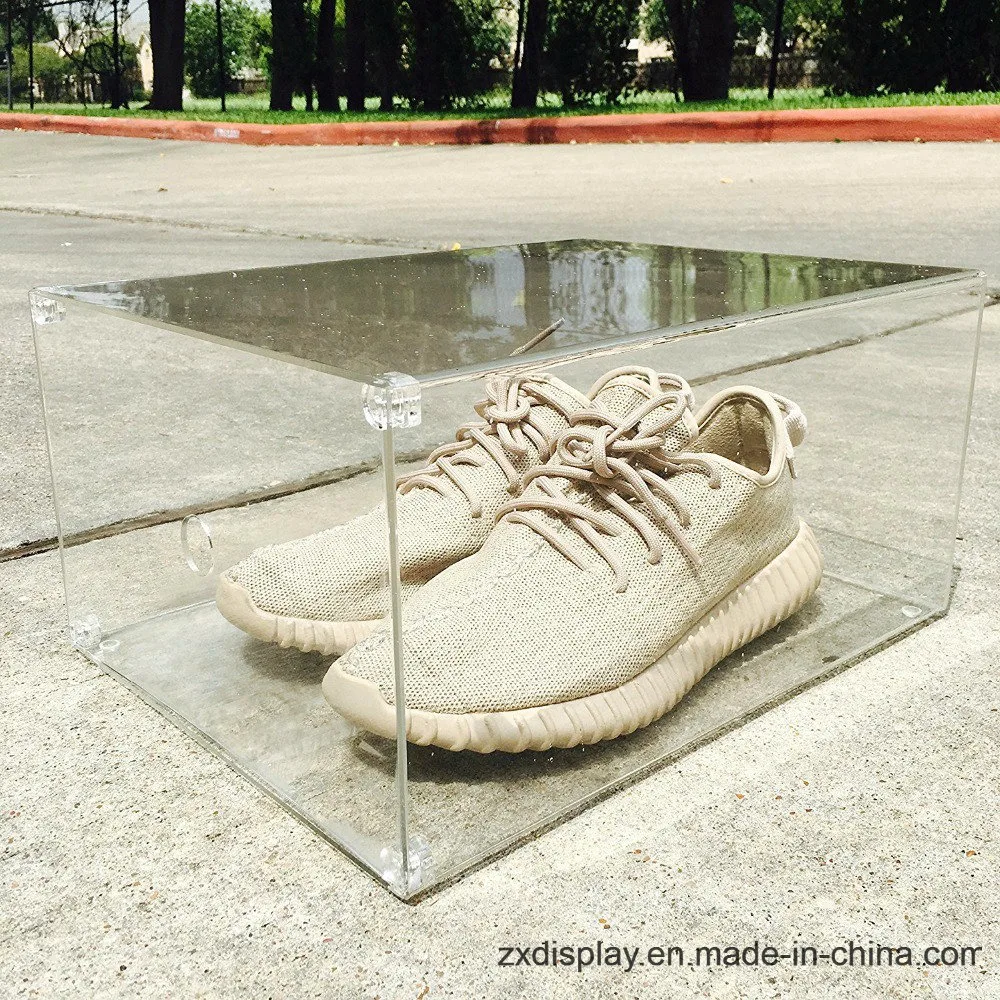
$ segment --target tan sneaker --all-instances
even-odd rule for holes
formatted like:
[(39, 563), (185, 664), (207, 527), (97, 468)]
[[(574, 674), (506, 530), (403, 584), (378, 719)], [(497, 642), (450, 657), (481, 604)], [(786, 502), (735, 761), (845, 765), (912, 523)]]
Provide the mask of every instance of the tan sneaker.
[[(426, 467), (399, 479), (397, 511), (403, 595), (407, 598), (448, 566), (476, 552), (486, 539), (501, 505), (520, 491), (523, 474), (548, 458), (554, 438), (567, 427), (570, 413), (591, 403), (587, 397), (545, 372), (486, 379), (487, 399), (475, 406), (482, 421), (461, 426), (454, 442), (431, 453)], [(386, 545), (387, 524), (384, 504), (348, 523), (305, 538), (260, 549), (219, 577), (216, 606), (229, 621), (258, 639), (326, 654), (341, 653), (372, 632), (389, 610)]]
[[(811, 530), (792, 513), (792, 446), (804, 435), (805, 423), (794, 404), (756, 388), (738, 387), (717, 393), (694, 418), (684, 380), (642, 369), (619, 369), (596, 385), (592, 407), (576, 413), (547, 464), (529, 472), (523, 494), (499, 508), (499, 521), (479, 554), (450, 568), (421, 590), (405, 608), (403, 637), (407, 738), (414, 743), (481, 752), (539, 750), (607, 740), (643, 727), (666, 713), (714, 664), (800, 609), (819, 586), (823, 562)], [(330, 667), (322, 688), (329, 703), (357, 725), (387, 737), (394, 733), (395, 717), (391, 634), (384, 627)]]

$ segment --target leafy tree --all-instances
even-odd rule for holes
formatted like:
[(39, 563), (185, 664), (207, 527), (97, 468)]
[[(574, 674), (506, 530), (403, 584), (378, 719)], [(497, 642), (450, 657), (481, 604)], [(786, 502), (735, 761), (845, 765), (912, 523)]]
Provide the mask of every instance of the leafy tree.
[(730, 71), (737, 28), (734, 0), (650, 0), (646, 13), (645, 33), (648, 38), (666, 38), (672, 46), (685, 102), (728, 99)]
[[(734, 7), (738, 40), (755, 46), (764, 36), (769, 47), (774, 30), (777, 0), (736, 0)], [(840, 0), (786, 0), (783, 10), (782, 37), (788, 43), (811, 36), (814, 25), (823, 21), (838, 4)]]
[[(48, 45), (36, 44), (33, 47), (34, 78), (36, 86), (43, 96), (50, 99), (61, 90), (67, 71), (71, 68), (63, 58)], [(12, 91), (15, 99), (27, 98), (29, 83), (29, 64), (27, 47), (22, 45), (13, 46), (12, 79)]]
[(928, 92), (942, 86), (953, 91), (994, 89), (1000, 86), (1000, 0), (937, 0), (929, 5), (925, 0), (835, 0), (828, 14), (818, 44), (821, 77), (830, 92), (864, 95), (886, 92)]
[[(11, 19), (11, 47), (22, 47), (26, 51), (28, 31), (28, 0), (0, 0), (0, 48), (6, 45), (6, 27), (8, 11)], [(33, 39), (35, 43), (51, 41), (58, 37), (58, 31), (51, 8), (42, 6), (40, 0), (36, 0), (34, 7), (33, 30)]]
[(401, 24), (408, 60), (403, 86), (411, 106), (434, 110), (451, 106), (481, 91), (483, 80), (492, 63), (506, 59), (509, 51), (511, 29), (509, 19), (500, 15), (505, 7), (496, 0), (410, 0), (401, 8)]
[(366, 85), (366, 43), (367, 29), (366, 0), (344, 0), (345, 47), (345, 87), (347, 110), (352, 111), (363, 111), (365, 107)]
[[(880, 91), (911, 90), (928, 91), (934, 89), (943, 77), (943, 55), (940, 50), (938, 17), (940, 6), (935, 10), (919, 0), (841, 0), (831, 11), (819, 40), (820, 76), (831, 93), (873, 94)], [(917, 1), (922, 9), (922, 15), (913, 20), (899, 21)]]
[(314, 72), (314, 78), (318, 107), (320, 111), (340, 111), (338, 80), (339, 72), (339, 53), (343, 51), (342, 40), (342, 33), (337, 23), (337, 0), (319, 0), (316, 12), (316, 42)]
[[(184, 55), (186, 72), (192, 93), (199, 97), (219, 96), (219, 78), (216, 15), (214, 0), (205, 0), (189, 4), (186, 17)], [(226, 59), (225, 75), (228, 82), (241, 70), (261, 65), (261, 47), (263, 13), (243, 0), (222, 0), (223, 41)]]
[(369, 33), (370, 65), (380, 98), (380, 110), (391, 111), (400, 73), (400, 65), (402, 57), (402, 29), (398, 6), (395, 0), (369, 0), (367, 7)]
[(640, 0), (550, 0), (550, 24), (546, 50), (546, 68), (553, 88), (561, 94), (564, 105), (592, 102), (597, 98), (612, 104), (623, 93), (633, 76), (633, 67), (626, 61), (626, 47), (629, 41), (639, 35)]
[(986, 91), (1000, 90), (1000, 0), (947, 0), (942, 19), (945, 42), (946, 79), (947, 89), (953, 92)]
[(305, 89), (307, 82), (311, 100), (312, 49), (309, 45), (309, 27), (303, 0), (271, 0), (271, 43), (272, 51), (270, 63), (271, 77), (270, 110), (291, 110), (294, 93)]
[(270, 11), (258, 10), (256, 19), (252, 49), (256, 54), (255, 66), (270, 80), (270, 70), (273, 53), (271, 44), (272, 32)]

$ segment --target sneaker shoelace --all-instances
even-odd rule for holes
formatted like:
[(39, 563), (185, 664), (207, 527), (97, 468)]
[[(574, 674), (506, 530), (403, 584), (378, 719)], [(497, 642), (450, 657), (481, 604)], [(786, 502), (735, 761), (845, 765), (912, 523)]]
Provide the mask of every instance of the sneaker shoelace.
[[(524, 495), (502, 506), (496, 517), (529, 526), (582, 571), (588, 566), (538, 512), (556, 516), (577, 532), (614, 572), (617, 593), (626, 591), (629, 580), (624, 561), (605, 540), (620, 535), (624, 528), (610, 517), (612, 511), (637, 532), (646, 545), (648, 563), (659, 564), (664, 554), (654, 526), (660, 526), (695, 568), (702, 562), (683, 532), (691, 524), (691, 513), (669, 485), (669, 477), (688, 471), (705, 475), (711, 488), (722, 486), (718, 469), (706, 458), (690, 454), (675, 454), (665, 451), (665, 433), (682, 419), (688, 403), (681, 394), (671, 393), (654, 397), (629, 414), (623, 422), (615, 426), (606, 415), (596, 410), (580, 410), (570, 417), (570, 427), (557, 438), (553, 462), (530, 470), (523, 478), (524, 485), (536, 481), (543, 495)], [(567, 495), (553, 479), (588, 485), (610, 511), (601, 511)], [(640, 420), (659, 408), (665, 411), (651, 426), (639, 429)]]
[[(551, 434), (542, 421), (537, 409), (540, 404), (558, 411), (568, 422), (573, 409), (543, 382), (532, 381), (530, 375), (493, 377), (486, 382), (486, 398), (473, 406), (484, 422), (470, 422), (459, 427), (455, 440), (438, 448), (429, 455), (427, 466), (397, 479), (397, 488), (400, 495), (419, 487), (426, 487), (446, 496), (452, 487), (467, 499), (473, 518), (482, 516), (483, 504), (475, 484), (468, 481), (461, 470), (462, 466), (480, 468), (491, 458), (507, 479), (509, 492), (514, 495), (522, 489), (522, 475), (510, 459), (525, 457), (529, 444), (534, 446), (542, 464), (551, 458)], [(477, 455), (470, 451), (478, 443), (487, 455)]]

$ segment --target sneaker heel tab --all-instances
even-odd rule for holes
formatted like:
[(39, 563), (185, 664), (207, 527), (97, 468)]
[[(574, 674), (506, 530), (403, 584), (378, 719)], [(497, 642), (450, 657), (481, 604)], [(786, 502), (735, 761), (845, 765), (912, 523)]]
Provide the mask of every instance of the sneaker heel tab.
[(806, 438), (808, 430), (808, 422), (802, 409), (793, 401), (783, 396), (776, 394), (771, 394), (782, 415), (785, 429), (791, 446), (796, 447), (800, 446)]
[(798, 478), (795, 463), (795, 449), (804, 441), (807, 431), (807, 423), (804, 413), (798, 405), (788, 398), (775, 393), (761, 393), (762, 397), (766, 396), (773, 407), (772, 416), (774, 420), (775, 431), (782, 439), (785, 461), (790, 475), (793, 480)]

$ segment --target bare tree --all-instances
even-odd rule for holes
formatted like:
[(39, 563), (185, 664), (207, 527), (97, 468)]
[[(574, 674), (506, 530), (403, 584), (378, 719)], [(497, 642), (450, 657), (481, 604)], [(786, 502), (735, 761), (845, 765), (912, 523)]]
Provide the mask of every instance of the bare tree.
[(118, 0), (78, 0), (78, 2), (49, 3), (45, 7), (50, 11), (62, 8), (60, 16), (61, 29), (56, 32), (53, 40), (60, 54), (73, 68), (73, 73), (66, 75), (75, 78), (77, 96), (85, 105), (91, 97), (91, 89), (99, 100), (106, 96), (112, 110), (128, 106), (125, 84), (126, 69), (123, 64), (122, 31), (128, 20), (128, 8)]

